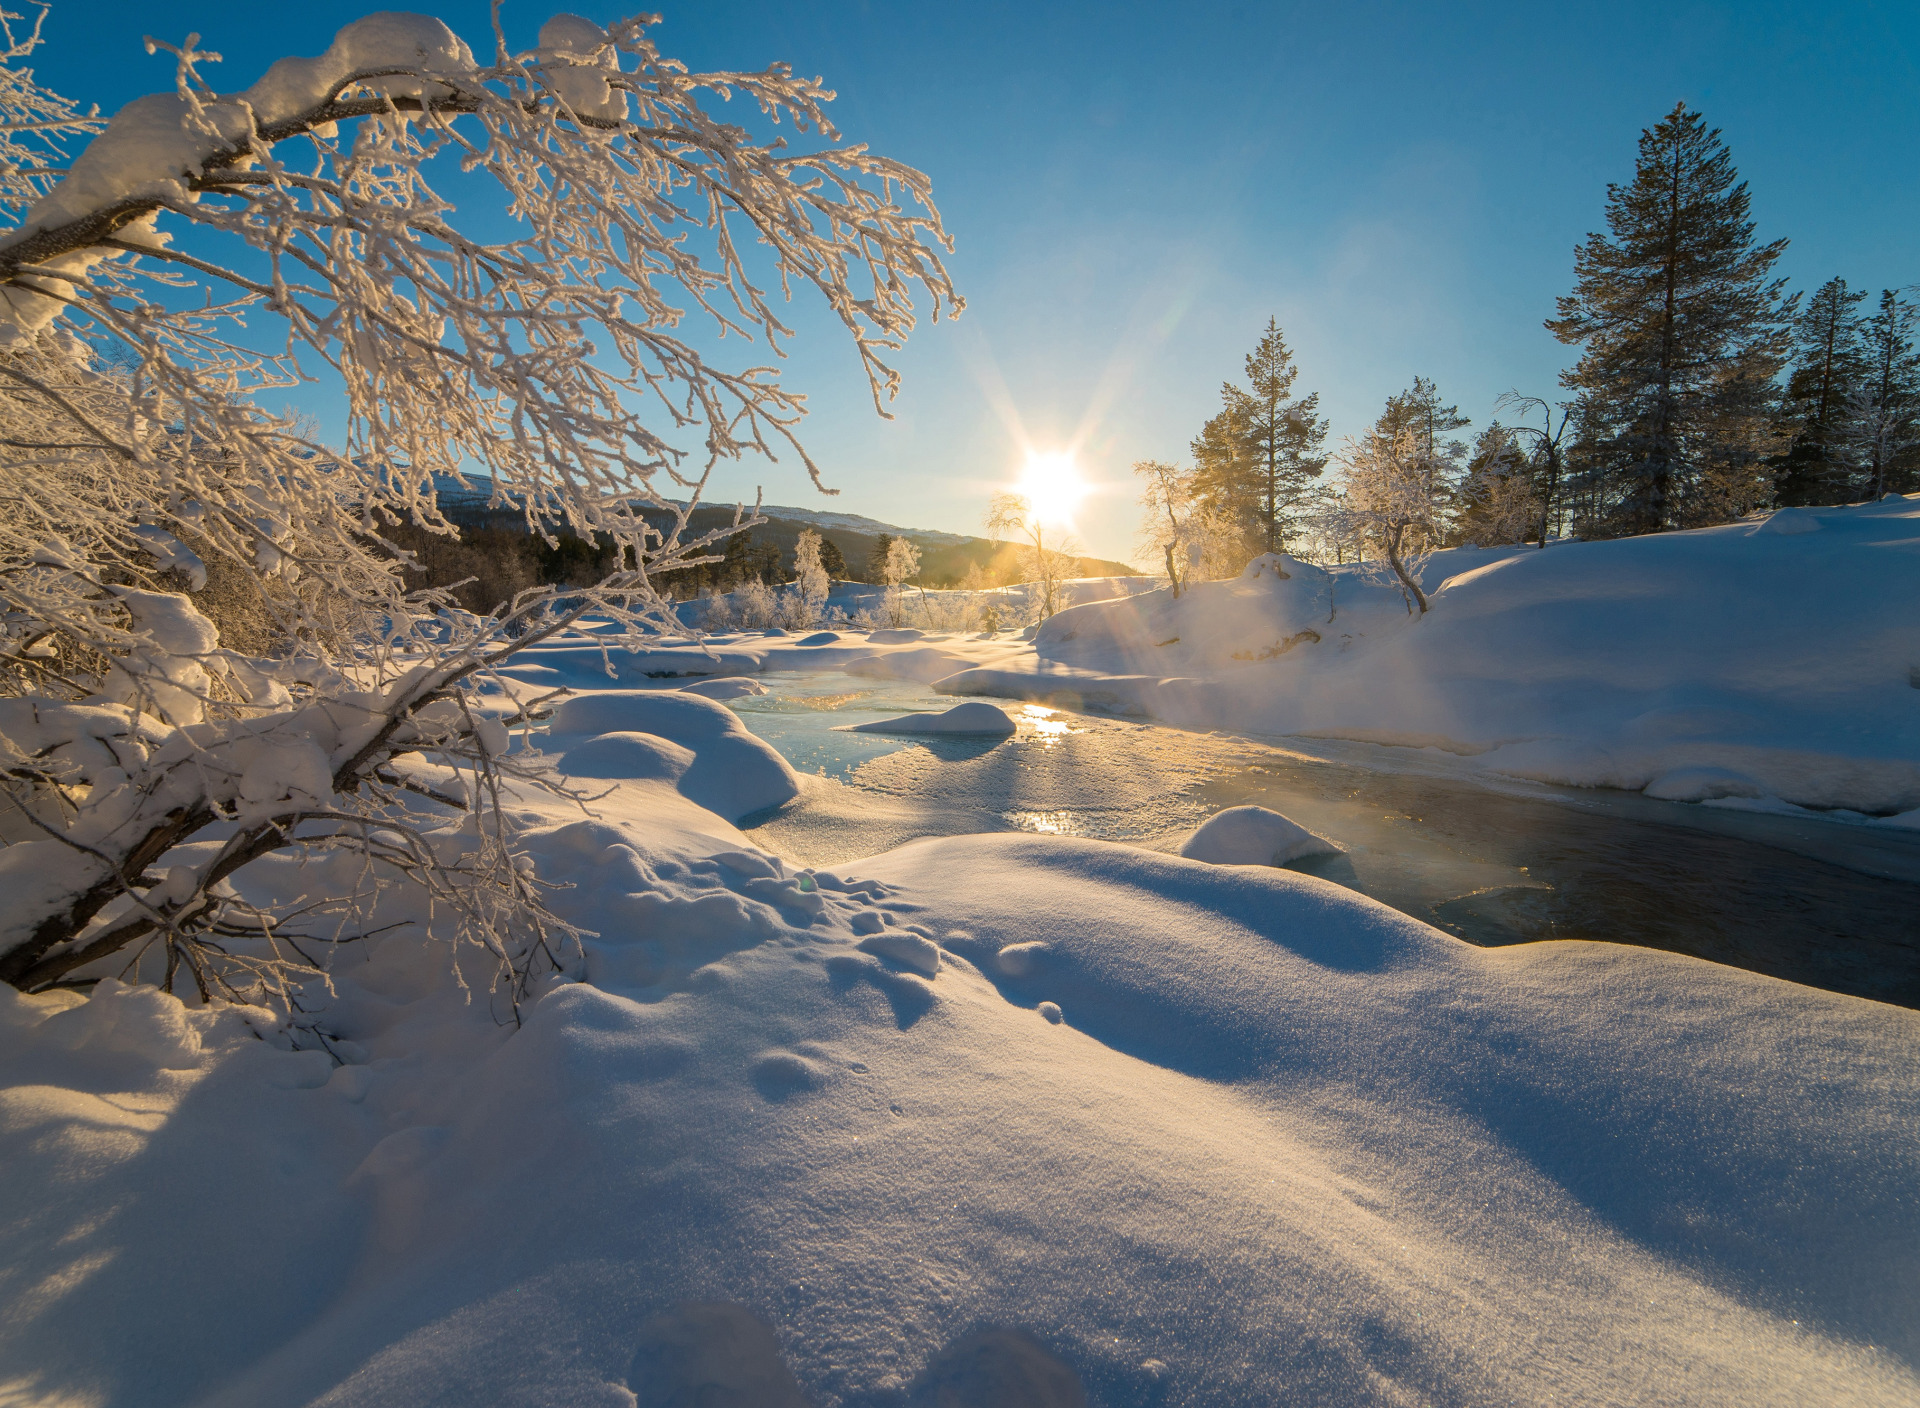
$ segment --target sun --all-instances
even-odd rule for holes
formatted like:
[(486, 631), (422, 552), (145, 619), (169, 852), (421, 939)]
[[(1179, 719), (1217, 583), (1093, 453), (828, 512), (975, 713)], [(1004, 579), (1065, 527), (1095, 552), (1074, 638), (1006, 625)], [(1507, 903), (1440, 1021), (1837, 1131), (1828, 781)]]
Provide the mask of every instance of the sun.
[(1071, 528), (1075, 511), (1093, 488), (1081, 476), (1070, 452), (1050, 452), (1030, 451), (1016, 491), (1031, 504), (1034, 514), (1042, 523)]

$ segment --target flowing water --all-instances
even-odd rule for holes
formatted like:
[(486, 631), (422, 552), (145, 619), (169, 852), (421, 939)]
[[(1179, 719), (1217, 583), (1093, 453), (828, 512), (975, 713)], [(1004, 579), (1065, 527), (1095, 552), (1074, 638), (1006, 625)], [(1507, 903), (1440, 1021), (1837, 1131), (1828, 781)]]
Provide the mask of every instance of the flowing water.
[(1265, 742), (1007, 704), (1020, 729), (1012, 739), (912, 737), (842, 732), (845, 725), (954, 704), (917, 684), (826, 674), (779, 673), (760, 677), (770, 693), (730, 701), (745, 723), (812, 778), (803, 801), (749, 827), (761, 845), (808, 864), (830, 864), (868, 855), (920, 836), (1015, 830), (1082, 836), (1169, 850), (1214, 811), (1248, 802), (1268, 807), (1339, 843), (1345, 854), (1293, 867), (1349, 887), (1479, 945), (1585, 938), (1668, 949), (1854, 995), (1920, 1008), (1920, 835), (1864, 824), (1655, 801), (1635, 795), (1469, 777), (1465, 762), (1442, 752), (1291, 739)]

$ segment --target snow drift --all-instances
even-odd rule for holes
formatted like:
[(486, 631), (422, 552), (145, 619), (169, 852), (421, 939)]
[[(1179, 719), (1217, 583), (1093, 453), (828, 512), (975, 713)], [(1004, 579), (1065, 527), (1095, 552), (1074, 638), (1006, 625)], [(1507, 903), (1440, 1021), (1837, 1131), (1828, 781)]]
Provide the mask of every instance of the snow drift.
[(1244, 578), (1069, 609), (1042, 626), (1030, 658), (992, 661), (937, 682), (944, 692), (1029, 698), (1150, 717), (1189, 727), (1341, 738), (1460, 752), (1491, 771), (1542, 781), (1621, 788), (1684, 801), (1767, 796), (1810, 807), (1892, 814), (1920, 807), (1920, 558), (1920, 496), (1845, 508), (1783, 511), (1767, 519), (1690, 532), (1535, 549), (1458, 549), (1432, 555), (1422, 577), (1433, 610), (1414, 616), (1399, 593), (1358, 567), (1323, 569), (1277, 557), (1257, 560)]
[[(791, 866), (689, 799), (688, 779), (709, 762), (767, 781), (724, 706), (673, 691), (570, 699), (553, 721), (563, 758), (646, 749), (686, 770), (618, 776), (587, 818), (550, 797), (531, 845), (563, 917), (593, 932), (576, 967), (513, 1018), (494, 998), (462, 992), (431, 945), (374, 937), (336, 968), (337, 995), (319, 1014), (344, 1061), (292, 1050), (264, 1013), (190, 1010), (159, 994), (104, 982), (93, 997), (0, 995), (0, 1149), (9, 1185), (0, 1266), (0, 1364), (23, 1401), (221, 1405), (662, 1404), (722, 1390), (849, 1408), (915, 1403), (1280, 1404), (1515, 1403), (1889, 1404), (1920, 1394), (1919, 1014), (1655, 952), (1573, 942), (1480, 951), (1333, 885), (1268, 867), (1211, 865), (1099, 843), (1006, 834), (919, 842), (868, 862), (821, 870)], [(291, 862), (275, 881), (291, 892), (316, 881)]]

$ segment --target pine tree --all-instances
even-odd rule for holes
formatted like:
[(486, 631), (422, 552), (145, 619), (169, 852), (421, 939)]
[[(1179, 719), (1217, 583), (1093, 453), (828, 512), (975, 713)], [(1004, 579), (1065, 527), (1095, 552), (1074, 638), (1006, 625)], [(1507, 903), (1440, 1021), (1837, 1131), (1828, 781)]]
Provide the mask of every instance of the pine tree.
[(1890, 492), (1909, 492), (1920, 488), (1920, 355), (1915, 346), (1916, 325), (1920, 323), (1920, 310), (1894, 290), (1883, 290), (1876, 311), (1864, 320), (1862, 328), (1862, 364), (1856, 399), (1841, 437), (1841, 452), (1856, 476), (1852, 492), (1872, 500)]
[(1276, 320), (1271, 318), (1257, 346), (1244, 362), (1248, 386), (1239, 393), (1245, 409), (1246, 446), (1258, 487), (1258, 525), (1263, 551), (1283, 552), (1297, 527), (1298, 513), (1327, 464), (1327, 455), (1320, 453), (1329, 425), (1316, 417), (1318, 393), (1295, 399), (1291, 394), (1297, 371)]
[(829, 538), (822, 536), (819, 547), (820, 563), (830, 580), (845, 580), (848, 576), (849, 571), (847, 562), (840, 548)]
[(1229, 383), (1222, 387), (1222, 409), (1207, 421), (1190, 447), (1194, 462), (1192, 495), (1219, 522), (1226, 524), (1242, 539), (1243, 559), (1261, 551), (1260, 485), (1254, 458), (1251, 427), (1252, 411), (1246, 395)]
[(877, 536), (870, 550), (865, 567), (864, 580), (872, 584), (883, 584), (886, 579), (885, 575), (891, 546), (894, 540), (892, 535), (883, 533)]
[(1635, 180), (1608, 188), (1608, 235), (1594, 233), (1576, 252), (1574, 294), (1558, 299), (1559, 316), (1545, 324), (1561, 341), (1584, 348), (1579, 363), (1562, 380), (1579, 394), (1583, 472), (1597, 483), (1598, 521), (1582, 526), (1589, 533), (1640, 533), (1722, 520), (1766, 502), (1772, 488), (1761, 468), (1769, 444), (1776, 378), (1790, 345), (1785, 323), (1796, 300), (1782, 301), (1783, 280), (1769, 277), (1787, 241), (1754, 245), (1749, 197), (1718, 134), (1682, 103), (1641, 138)]
[(1299, 527), (1304, 508), (1315, 496), (1315, 481), (1324, 471), (1328, 457), (1321, 451), (1329, 423), (1317, 417), (1318, 393), (1296, 398), (1291, 394), (1298, 372), (1276, 320), (1271, 319), (1254, 351), (1245, 360), (1246, 387), (1222, 384), (1222, 409), (1208, 421), (1190, 447), (1195, 460), (1194, 493), (1213, 521), (1239, 525), (1247, 554), (1284, 551)]
[(1783, 405), (1784, 418), (1791, 426), (1792, 442), (1780, 461), (1776, 477), (1778, 502), (1791, 505), (1832, 503), (1847, 499), (1849, 471), (1839, 442), (1841, 423), (1855, 386), (1866, 370), (1866, 351), (1856, 307), (1866, 296), (1866, 291), (1851, 292), (1843, 278), (1831, 279), (1814, 293), (1794, 324), (1795, 358)]
[(1541, 513), (1533, 482), (1533, 465), (1517, 431), (1494, 420), (1477, 436), (1455, 499), (1456, 510), (1452, 540), (1459, 545), (1498, 546), (1521, 543), (1534, 529)]

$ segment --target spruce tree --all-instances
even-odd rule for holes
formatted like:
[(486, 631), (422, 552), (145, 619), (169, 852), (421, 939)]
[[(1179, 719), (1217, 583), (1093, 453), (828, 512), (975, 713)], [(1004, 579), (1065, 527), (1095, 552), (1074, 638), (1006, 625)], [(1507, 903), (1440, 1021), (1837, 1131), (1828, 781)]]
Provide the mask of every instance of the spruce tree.
[(1857, 306), (1866, 296), (1865, 290), (1851, 292), (1843, 278), (1833, 278), (1814, 292), (1793, 325), (1795, 356), (1782, 409), (1792, 437), (1776, 473), (1776, 498), (1781, 504), (1804, 505), (1840, 502), (1847, 497), (1849, 471), (1840, 441), (1851, 394), (1867, 367)]
[(830, 580), (843, 580), (848, 577), (849, 569), (841, 549), (830, 539), (822, 535), (819, 548), (821, 569), (826, 572)]
[(1582, 525), (1587, 533), (1640, 533), (1723, 520), (1765, 503), (1772, 489), (1762, 461), (1770, 446), (1775, 380), (1790, 346), (1785, 320), (1795, 309), (1770, 271), (1788, 242), (1754, 245), (1749, 195), (1716, 131), (1682, 103), (1640, 138), (1636, 176), (1630, 185), (1608, 187), (1608, 235), (1593, 233), (1576, 252), (1575, 291), (1558, 300), (1559, 316), (1545, 324), (1563, 342), (1583, 347), (1579, 362), (1562, 380), (1579, 395), (1583, 472), (1597, 483), (1598, 521)]

